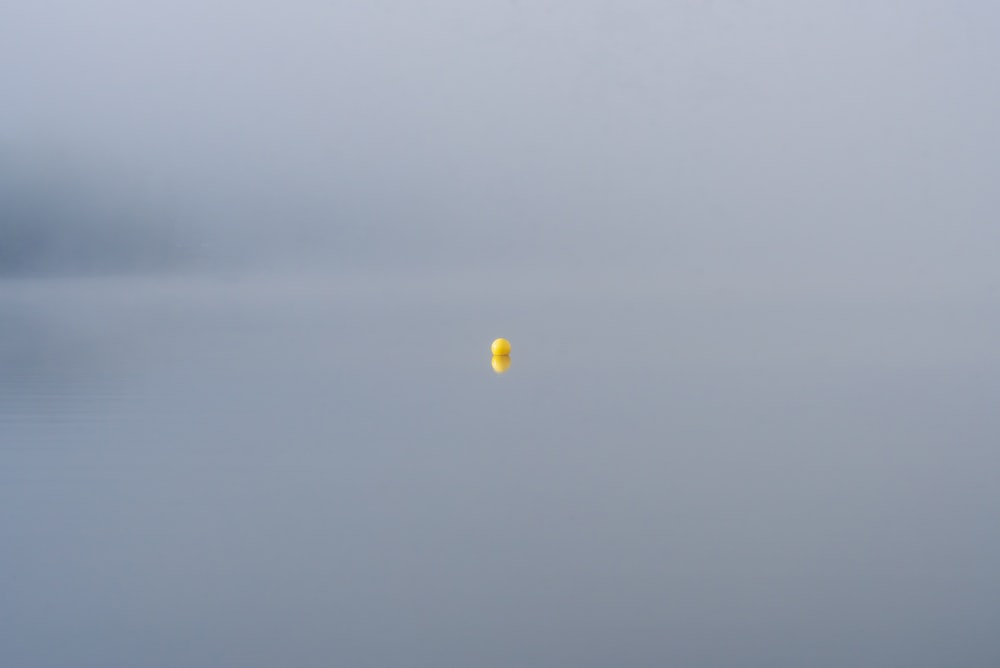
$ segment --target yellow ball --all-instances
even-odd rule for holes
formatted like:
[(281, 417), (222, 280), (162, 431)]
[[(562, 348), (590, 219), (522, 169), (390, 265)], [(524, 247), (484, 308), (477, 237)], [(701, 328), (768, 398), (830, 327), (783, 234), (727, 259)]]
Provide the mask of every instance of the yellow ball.
[(510, 356), (505, 355), (498, 355), (492, 357), (492, 367), (496, 374), (501, 374), (507, 371), (511, 364)]
[(493, 356), (500, 356), (509, 355), (511, 350), (511, 345), (509, 341), (503, 338), (497, 338), (492, 344), (491, 348)]

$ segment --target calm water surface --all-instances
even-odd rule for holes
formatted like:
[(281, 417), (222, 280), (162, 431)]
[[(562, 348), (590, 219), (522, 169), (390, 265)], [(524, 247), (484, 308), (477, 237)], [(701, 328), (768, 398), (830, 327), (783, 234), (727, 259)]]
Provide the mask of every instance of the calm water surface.
[[(15, 282), (0, 289), (0, 661), (5, 666), (888, 666), (1000, 666), (1000, 318), (984, 304), (961, 300), (684, 298), (641, 291), (518, 290), (509, 294), (356, 282), (118, 281)], [(513, 341), (512, 368), (501, 376), (491, 370), (489, 343), (499, 335)]]

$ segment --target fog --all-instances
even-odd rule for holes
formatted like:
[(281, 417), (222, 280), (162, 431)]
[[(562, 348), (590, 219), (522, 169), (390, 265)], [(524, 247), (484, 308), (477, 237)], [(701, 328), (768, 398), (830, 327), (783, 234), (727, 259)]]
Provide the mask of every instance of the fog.
[(930, 3), (646, 2), (327, 3), (181, 2), (18, 3), (5, 9), (0, 35), (0, 148), (14, 156), (7, 171), (43, 167), (97, 180), (103, 197), (114, 203), (138, 189), (151, 201), (133, 216), (136, 227), (153, 228), (167, 206), (198, 240), (207, 264), (373, 271), (407, 268), (415, 272), (472, 266), (592, 275), (631, 267), (663, 280), (769, 286), (783, 281), (929, 287), (945, 284), (967, 291), (995, 281), (997, 138), (997, 9), (989, 2)]
[[(7, 666), (695, 666), (998, 665), (1000, 461), (999, 228), (1000, 194), (1000, 8), (992, 2), (596, 1), (375, 2), (74, 2), (55, 0), (0, 7), (0, 664)], [(513, 342), (509, 369), (494, 374), (488, 344), (501, 335)]]

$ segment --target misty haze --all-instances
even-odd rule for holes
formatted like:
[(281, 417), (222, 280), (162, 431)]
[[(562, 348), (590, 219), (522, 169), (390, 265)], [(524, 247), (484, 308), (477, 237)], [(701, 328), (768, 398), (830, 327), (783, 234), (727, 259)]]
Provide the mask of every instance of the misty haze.
[[(994, 667), (1000, 664), (1000, 224), (1000, 7), (984, 0), (887, 2), (513, 0), (400, 2), (50, 1), (0, 8), (0, 665), (7, 667), (487, 666)], [(509, 338), (510, 358), (492, 359), (490, 343)]]

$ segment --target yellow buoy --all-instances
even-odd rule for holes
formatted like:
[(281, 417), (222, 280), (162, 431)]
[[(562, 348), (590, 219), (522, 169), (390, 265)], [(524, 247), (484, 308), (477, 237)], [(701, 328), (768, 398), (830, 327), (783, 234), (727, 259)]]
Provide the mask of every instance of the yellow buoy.
[(511, 345), (509, 341), (503, 338), (497, 338), (492, 344), (491, 348), (493, 356), (505, 356), (510, 354), (511, 349)]
[(492, 357), (492, 367), (496, 374), (503, 374), (508, 370), (511, 364), (510, 356), (506, 355), (496, 355)]

